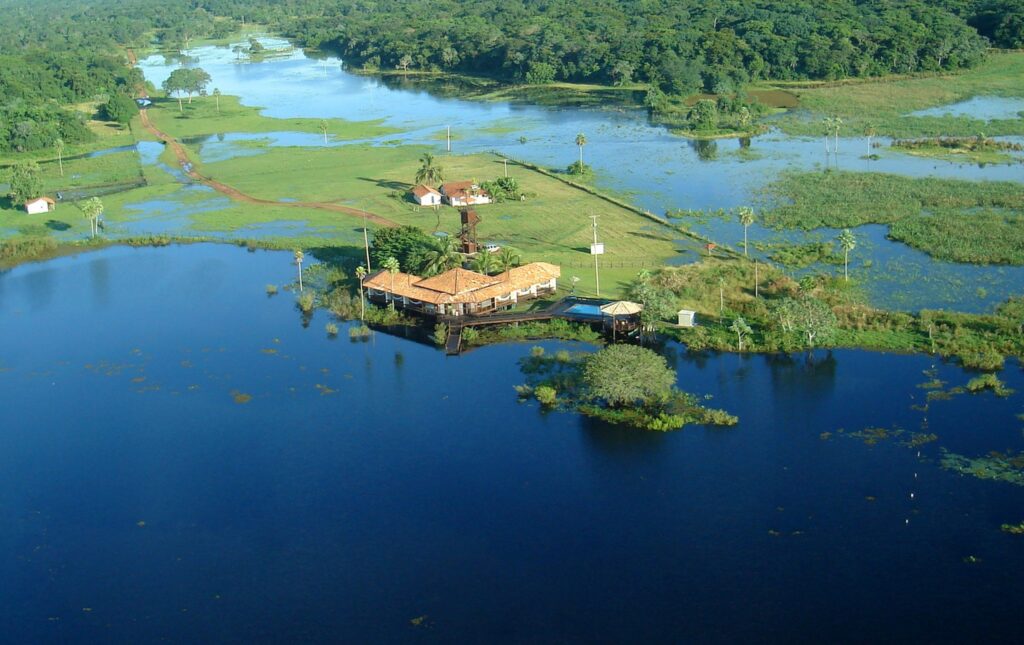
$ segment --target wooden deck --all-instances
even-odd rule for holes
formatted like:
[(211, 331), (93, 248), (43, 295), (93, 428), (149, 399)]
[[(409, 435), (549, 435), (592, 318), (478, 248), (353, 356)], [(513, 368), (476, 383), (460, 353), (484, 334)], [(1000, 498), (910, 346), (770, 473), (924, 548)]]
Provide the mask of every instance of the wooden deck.
[(569, 311), (574, 305), (585, 304), (600, 306), (611, 301), (605, 300), (571, 297), (562, 297), (562, 299), (543, 309), (521, 312), (440, 317), (438, 320), (448, 325), (449, 332), (445, 345), (447, 355), (458, 355), (461, 351), (461, 341), (462, 331), (467, 327), (478, 327), (503, 324), (514, 324), (522, 322), (544, 321), (559, 318), (574, 322), (599, 323), (603, 321), (590, 315), (580, 314)]

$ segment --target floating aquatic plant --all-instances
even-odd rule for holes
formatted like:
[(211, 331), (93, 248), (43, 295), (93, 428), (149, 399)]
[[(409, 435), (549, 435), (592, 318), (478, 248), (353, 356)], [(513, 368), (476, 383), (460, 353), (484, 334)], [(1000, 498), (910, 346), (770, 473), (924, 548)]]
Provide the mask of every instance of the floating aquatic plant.
[(943, 468), (981, 479), (1001, 481), (1024, 487), (1024, 453), (1001, 453), (994, 450), (987, 455), (973, 458), (949, 452), (944, 449), (941, 464)]

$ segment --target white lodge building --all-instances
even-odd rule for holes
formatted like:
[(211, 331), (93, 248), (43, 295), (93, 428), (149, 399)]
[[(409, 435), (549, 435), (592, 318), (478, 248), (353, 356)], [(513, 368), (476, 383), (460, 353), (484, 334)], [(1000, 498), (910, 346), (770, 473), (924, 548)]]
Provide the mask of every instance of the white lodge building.
[(548, 263), (536, 262), (511, 269), (495, 276), (489, 276), (457, 267), (436, 276), (425, 278), (400, 272), (393, 275), (385, 270), (380, 270), (366, 277), (363, 282), (370, 300), (379, 303), (394, 303), (395, 307), (409, 310), (432, 316), (457, 316), (487, 313), (514, 305), (518, 302), (555, 292), (561, 268)]
[(490, 194), (481, 188), (471, 180), (466, 181), (450, 182), (446, 183), (441, 186), (441, 192), (448, 201), (451, 206), (458, 207), (482, 204), (489, 204), (492, 200)]

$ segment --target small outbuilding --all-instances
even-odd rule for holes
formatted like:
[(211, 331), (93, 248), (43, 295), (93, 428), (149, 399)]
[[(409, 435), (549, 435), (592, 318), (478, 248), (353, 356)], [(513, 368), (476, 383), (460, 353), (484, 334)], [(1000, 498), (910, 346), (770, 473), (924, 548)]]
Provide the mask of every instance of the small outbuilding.
[(696, 312), (689, 310), (680, 310), (678, 313), (678, 327), (695, 327), (697, 323), (696, 318)]
[(434, 207), (442, 205), (442, 196), (439, 191), (426, 185), (421, 184), (414, 187), (411, 191), (414, 201), (421, 206), (428, 206)]
[(25, 201), (24, 208), (28, 214), (40, 214), (54, 211), (55, 209), (56, 201), (51, 198), (45, 196)]

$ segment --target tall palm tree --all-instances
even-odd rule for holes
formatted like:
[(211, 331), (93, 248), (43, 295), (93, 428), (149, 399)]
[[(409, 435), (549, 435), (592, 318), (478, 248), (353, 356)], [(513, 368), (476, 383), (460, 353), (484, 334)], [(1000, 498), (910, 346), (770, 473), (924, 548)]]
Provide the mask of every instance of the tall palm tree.
[(748, 256), (748, 227), (753, 224), (756, 220), (754, 212), (752, 208), (743, 206), (738, 209), (738, 214), (739, 220), (743, 227), (744, 233), (744, 255)]
[(221, 92), (218, 88), (214, 88), (211, 94), (215, 97), (217, 113), (220, 114), (219, 100), (221, 96)]
[(90, 223), (91, 237), (95, 237), (98, 232), (98, 221), (104, 210), (104, 206), (98, 197), (94, 197), (82, 203), (80, 207), (84, 216)]
[(432, 243), (431, 246), (424, 256), (424, 263), (421, 269), (425, 275), (429, 276), (441, 273), (453, 268), (459, 264), (460, 258), (455, 240), (450, 236), (446, 236), (439, 238), (435, 238)]
[(878, 133), (877, 128), (873, 124), (869, 124), (865, 129), (865, 135), (867, 136), (868, 150), (870, 155), (872, 148), (872, 140)]
[(485, 275), (489, 275), (495, 269), (495, 260), (493, 254), (485, 250), (478, 252), (473, 264), (474, 270)]
[(296, 249), (293, 254), (294, 262), (297, 266), (298, 272), (298, 281), (301, 293), (303, 291), (302, 272), (302, 264), (304, 260), (304, 254), (302, 250)]
[(328, 122), (322, 118), (319, 122), (319, 128), (323, 135), (325, 146), (328, 142), (327, 136), (328, 128)]
[(576, 135), (575, 142), (579, 149), (579, 162), (582, 171), (583, 163), (583, 148), (587, 142), (586, 137), (584, 133), (581, 132)]
[(841, 248), (844, 252), (844, 277), (845, 281), (848, 281), (848, 263), (849, 253), (856, 248), (857, 239), (850, 229), (844, 229), (837, 238)]
[(429, 153), (425, 153), (420, 159), (421, 165), (416, 174), (414, 179), (416, 184), (423, 184), (429, 186), (434, 186), (441, 183), (444, 179), (444, 172), (442, 167), (436, 164), (434, 156)]
[(367, 274), (367, 269), (361, 265), (356, 268), (355, 273), (358, 280), (360, 303), (361, 316), (360, 317), (361, 321), (365, 321), (365, 303), (363, 295), (363, 281)]
[(512, 267), (521, 265), (521, 257), (512, 249), (508, 247), (503, 247), (498, 258), (498, 263), (502, 268), (505, 275), (504, 279), (507, 280), (509, 276), (509, 272)]
[(391, 289), (388, 295), (390, 300), (389, 304), (393, 310), (394, 306), (394, 283), (395, 275), (399, 272), (400, 268), (398, 260), (392, 256), (390, 256), (382, 260), (380, 264), (383, 269), (387, 270), (391, 278)]
[(62, 138), (57, 138), (54, 142), (54, 147), (58, 157), (60, 173), (63, 178), (64, 174), (62, 160), (62, 156), (65, 149), (65, 143)]

